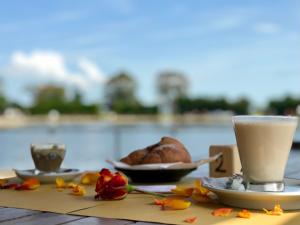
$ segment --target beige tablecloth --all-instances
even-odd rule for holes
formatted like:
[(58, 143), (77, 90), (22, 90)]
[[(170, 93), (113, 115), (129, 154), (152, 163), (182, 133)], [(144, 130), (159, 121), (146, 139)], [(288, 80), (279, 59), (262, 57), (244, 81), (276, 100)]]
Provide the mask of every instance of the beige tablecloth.
[[(220, 225), (224, 224), (241, 225), (254, 224), (263, 225), (296, 224), (300, 224), (300, 211), (286, 212), (280, 216), (271, 216), (267, 215), (262, 211), (252, 211), (252, 216), (250, 219), (236, 218), (236, 214), (240, 210), (235, 208), (229, 217), (215, 217), (210, 214), (213, 210), (224, 206), (214, 203), (202, 203), (194, 204), (189, 208), (185, 210), (161, 210), (160, 207), (153, 204), (153, 196), (142, 194), (129, 194), (125, 199), (117, 201), (94, 201), (94, 186), (86, 186), (87, 195), (83, 196), (74, 196), (70, 194), (70, 190), (66, 189), (61, 192), (57, 191), (54, 184), (52, 185), (41, 185), (37, 190), (27, 191), (4, 190), (0, 190), (0, 206), (7, 207), (11, 207), (28, 209), (45, 211), (58, 213), (88, 216), (101, 217), (132, 220), (173, 224), (187, 224), (182, 221), (186, 218), (196, 216), (199, 220), (194, 224), (216, 224)], [(190, 183), (190, 179), (183, 183)]]

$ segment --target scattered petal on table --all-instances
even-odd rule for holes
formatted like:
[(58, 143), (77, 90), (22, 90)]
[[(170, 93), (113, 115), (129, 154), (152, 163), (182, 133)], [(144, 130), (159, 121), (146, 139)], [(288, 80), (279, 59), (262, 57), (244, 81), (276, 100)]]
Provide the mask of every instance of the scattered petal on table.
[(201, 180), (197, 179), (196, 181), (195, 179), (195, 186), (196, 186), (192, 195), (192, 199), (198, 202), (202, 202), (200, 203), (206, 202), (210, 202), (212, 198), (211, 197), (212, 192), (211, 192), (207, 189), (202, 186), (202, 184)]
[(238, 212), (237, 217), (242, 218), (250, 218), (251, 216), (251, 214), (249, 210), (243, 209), (242, 211)]
[(162, 206), (163, 209), (169, 209), (180, 210), (187, 209), (191, 204), (192, 203), (183, 199), (167, 198), (166, 200), (165, 198), (164, 204)]
[(15, 186), (15, 190), (32, 190), (37, 189), (40, 185), (40, 181), (38, 179), (34, 178), (28, 178), (30, 179), (26, 179), (22, 184), (17, 186), (16, 188)]
[(185, 219), (184, 222), (189, 223), (193, 223), (197, 222), (198, 218), (196, 216), (194, 217), (190, 217)]
[(220, 216), (224, 217), (229, 216), (232, 210), (232, 208), (218, 208), (220, 209), (215, 209), (212, 213), (213, 216)]
[(77, 185), (72, 189), (72, 193), (73, 195), (82, 196), (86, 194), (86, 192), (84, 188), (85, 187), (79, 186), (81, 185)]
[(160, 205), (160, 206), (164, 205), (165, 199), (154, 199), (154, 204), (156, 205)]
[(200, 193), (193, 193), (191, 197), (192, 197), (192, 199), (198, 202), (204, 203), (212, 201), (211, 200), (211, 199), (208, 195), (204, 195)]
[(187, 201), (184, 199), (177, 198), (171, 197), (167, 198), (159, 199), (154, 199), (154, 204), (157, 205), (161, 206), (162, 209), (169, 209), (180, 210), (188, 208), (191, 204), (191, 202)]
[(202, 181), (198, 179), (197, 180), (196, 178), (195, 183), (196, 189), (195, 187), (195, 192), (199, 193), (203, 195), (207, 195), (210, 191), (204, 187), (202, 185)]
[(99, 178), (100, 174), (97, 172), (91, 172), (84, 174), (81, 179), (80, 183), (85, 185), (89, 185), (94, 184), (96, 183), (98, 178)]
[(176, 186), (176, 188), (171, 190), (174, 194), (179, 196), (188, 197), (192, 196), (194, 189), (195, 188), (187, 188)]
[(6, 185), (7, 181), (6, 179), (0, 179), (0, 189), (5, 183)]
[(55, 181), (56, 183), (56, 188), (61, 189), (66, 187), (64, 179), (63, 179), (59, 177), (57, 177)]
[(72, 189), (76, 186), (78, 185), (72, 182), (70, 182), (67, 184), (67, 188), (71, 188)]
[(268, 210), (264, 208), (263, 209), (267, 215), (276, 215), (278, 216), (283, 214), (283, 210), (282, 210), (280, 205), (278, 204), (275, 205), (273, 210)]

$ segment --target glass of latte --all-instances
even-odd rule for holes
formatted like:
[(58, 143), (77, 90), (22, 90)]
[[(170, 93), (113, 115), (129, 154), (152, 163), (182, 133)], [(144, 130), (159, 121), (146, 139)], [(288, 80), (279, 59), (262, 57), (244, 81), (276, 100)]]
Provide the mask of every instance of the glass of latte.
[(286, 116), (235, 116), (232, 118), (239, 153), (242, 166), (243, 177), (246, 190), (259, 191), (284, 191), (284, 181), (283, 183), (285, 169), (298, 121), (298, 117)]

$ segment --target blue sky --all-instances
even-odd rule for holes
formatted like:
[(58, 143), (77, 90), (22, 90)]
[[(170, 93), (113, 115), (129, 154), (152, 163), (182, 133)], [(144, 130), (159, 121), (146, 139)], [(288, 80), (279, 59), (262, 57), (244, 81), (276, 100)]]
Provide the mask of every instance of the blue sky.
[(26, 89), (29, 85), (35, 85), (51, 82), (61, 83), (67, 87), (77, 86), (83, 90), (87, 101), (101, 100), (104, 82), (111, 76), (120, 70), (126, 70), (134, 76), (139, 85), (138, 96), (147, 103), (154, 103), (157, 98), (155, 90), (155, 79), (160, 71), (169, 69), (185, 72), (190, 82), (190, 96), (216, 96), (224, 95), (231, 99), (235, 99), (241, 96), (249, 97), (256, 105), (261, 105), (271, 98), (289, 94), (300, 96), (300, 1), (294, 0), (281, 1), (271, 0), (259, 1), (251, 0), (234, 0), (192, 1), (166, 0), (162, 1), (130, 0), (74, 1), (68, 0), (17, 1), (11, 0), (0, 3), (0, 72), (7, 95), (12, 99), (24, 103), (30, 103), (30, 96)]

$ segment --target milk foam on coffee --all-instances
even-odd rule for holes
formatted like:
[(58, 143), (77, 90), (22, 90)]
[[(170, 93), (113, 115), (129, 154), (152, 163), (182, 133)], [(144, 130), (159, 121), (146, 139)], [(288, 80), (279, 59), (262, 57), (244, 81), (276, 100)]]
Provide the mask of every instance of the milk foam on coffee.
[(294, 117), (290, 117), (293, 119), (285, 119), (289, 117), (266, 117), (253, 117), (249, 116), (248, 119), (243, 117), (234, 119), (234, 126), (238, 149), (242, 165), (244, 179), (248, 182), (252, 183), (281, 182), (283, 181), (284, 173), (288, 157), (291, 147), (295, 130), (297, 126), (297, 119)]

